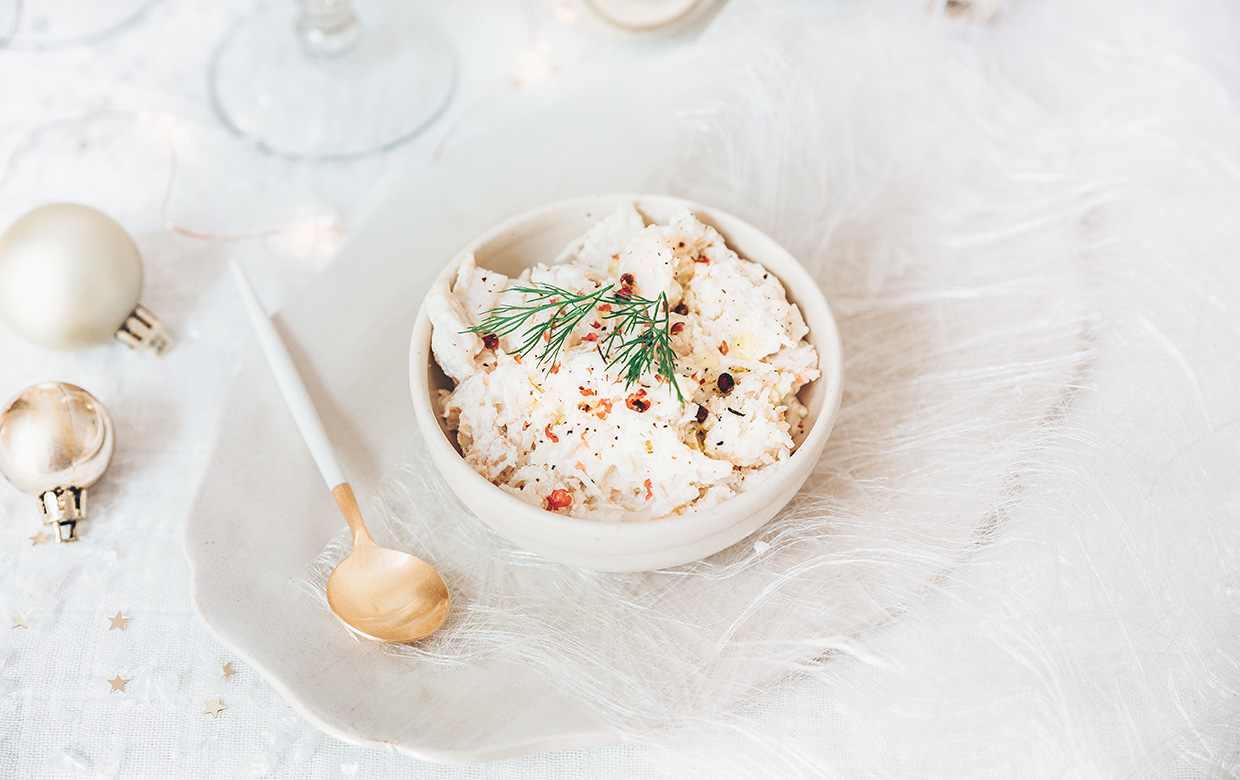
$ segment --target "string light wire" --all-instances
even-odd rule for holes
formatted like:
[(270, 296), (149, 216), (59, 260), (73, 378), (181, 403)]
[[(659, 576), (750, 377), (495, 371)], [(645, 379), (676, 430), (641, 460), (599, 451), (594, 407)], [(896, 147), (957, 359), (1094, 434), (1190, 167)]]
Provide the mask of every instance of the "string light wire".
[(34, 127), (15, 145), (0, 176), (0, 191), (6, 189), (15, 175), (21, 160), (39, 145), (44, 137), (56, 131), (66, 129), (83, 130), (102, 121), (123, 121), (139, 125), (149, 123), (158, 130), (168, 155), (167, 175), (160, 202), (158, 217), (163, 227), (171, 232), (196, 240), (221, 243), (233, 243), (284, 236), (304, 237), (310, 231), (316, 241), (339, 237), (351, 230), (350, 226), (334, 226), (329, 223), (333, 218), (329, 216), (300, 221), (294, 224), (254, 231), (231, 234), (211, 233), (192, 229), (176, 222), (169, 215), (170, 203), (179, 172), (180, 162), (176, 146), (175, 131), (183, 127), (174, 117), (165, 115), (152, 119), (150, 113), (119, 109), (99, 108), (78, 115), (50, 120)]
[[(294, 224), (248, 232), (225, 234), (195, 230), (175, 222), (169, 215), (173, 190), (179, 174), (180, 162), (176, 146), (175, 131), (183, 127), (174, 117), (164, 115), (153, 121), (165, 144), (168, 156), (167, 174), (159, 208), (159, 220), (166, 230), (192, 239), (220, 243), (235, 243), (284, 236), (306, 237), (308, 233), (316, 241), (334, 239), (353, 229), (347, 225), (335, 226), (333, 216), (324, 216), (300, 221)], [(445, 131), (431, 155), (432, 160), (441, 157), (451, 141), (470, 118), (494, 99), (505, 85), (519, 87), (525, 82), (549, 74), (550, 43), (543, 39), (540, 21), (532, 0), (520, 0), (526, 24), (526, 47), (505, 74), (495, 79), (478, 99), (463, 109)], [(0, 193), (10, 184), (22, 159), (40, 144), (45, 136), (59, 130), (70, 129), (83, 130), (99, 122), (122, 119), (137, 124), (150, 120), (150, 113), (122, 109), (96, 108), (82, 114), (50, 120), (34, 127), (14, 146), (0, 175)], [(24, 0), (15, 0), (15, 13), (8, 30), (0, 36), (0, 49), (10, 44), (18, 31), (24, 14)]]

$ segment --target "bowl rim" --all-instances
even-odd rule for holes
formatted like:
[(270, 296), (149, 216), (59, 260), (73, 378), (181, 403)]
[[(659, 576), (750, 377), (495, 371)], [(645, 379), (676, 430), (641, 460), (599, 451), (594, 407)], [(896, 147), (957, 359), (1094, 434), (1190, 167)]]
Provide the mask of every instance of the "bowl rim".
[[(643, 203), (659, 203), (665, 206), (682, 206), (705, 218), (727, 238), (730, 229), (743, 229), (767, 241), (786, 269), (771, 269), (765, 260), (755, 260), (774, 273), (801, 310), (819, 357), (820, 379), (827, 384), (822, 406), (808, 433), (787, 459), (769, 468), (767, 477), (750, 489), (715, 505), (648, 520), (610, 522), (551, 512), (528, 503), (503, 490), (468, 465), (442, 429), (430, 397), (431, 326), (424, 297), (420, 306), (410, 345), (410, 383), (414, 409), (427, 447), (438, 468), (446, 468), (484, 491), (489, 490), (503, 508), (503, 517), (482, 517), (484, 521), (499, 526), (524, 539), (542, 539), (588, 532), (600, 543), (623, 537), (629, 545), (647, 536), (654, 545), (649, 551), (667, 549), (665, 537), (671, 532), (692, 539), (745, 521), (749, 514), (744, 511), (726, 523), (734, 508), (752, 504), (765, 507), (772, 499), (789, 502), (801, 485), (783, 497), (765, 494), (776, 492), (782, 473), (794, 473), (794, 467), (809, 458), (818, 459), (835, 422), (842, 398), (842, 347), (834, 315), (818, 283), (789, 251), (759, 228), (725, 210), (680, 197), (655, 193), (603, 193), (559, 200), (519, 213), (497, 224), (467, 244), (449, 260), (431, 284), (427, 296), (453, 274), (465, 257), (528, 222), (557, 212), (576, 211), (594, 205), (601, 210), (630, 202), (641, 212)], [(811, 325), (805, 298), (815, 305), (817, 327)], [(638, 551), (629, 549), (613, 555), (630, 555)]]

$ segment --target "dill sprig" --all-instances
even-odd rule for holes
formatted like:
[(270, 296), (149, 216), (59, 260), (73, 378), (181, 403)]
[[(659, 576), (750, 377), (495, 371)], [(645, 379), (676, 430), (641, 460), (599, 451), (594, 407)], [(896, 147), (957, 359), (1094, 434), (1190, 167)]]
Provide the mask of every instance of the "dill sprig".
[(553, 285), (541, 282), (510, 289), (526, 296), (521, 303), (499, 305), (482, 313), (482, 322), (466, 331), (482, 336), (506, 336), (521, 332), (521, 342), (513, 353), (520, 356), (535, 355), (539, 365), (549, 369), (556, 361), (568, 337), (588, 314), (595, 312), (601, 320), (611, 325), (610, 331), (598, 344), (608, 369), (617, 368), (627, 387), (637, 383), (644, 374), (652, 371), (671, 386), (680, 401), (685, 401), (675, 377), (675, 353), (671, 347), (670, 317), (665, 293), (653, 300), (636, 295), (626, 285), (619, 288), (605, 287), (586, 293), (575, 293)]
[(627, 387), (637, 382), (644, 373), (651, 370), (668, 382), (682, 403), (684, 399), (675, 377), (675, 353), (671, 346), (670, 319), (666, 295), (662, 292), (656, 300), (632, 297), (627, 298), (631, 305), (618, 307), (614, 305), (607, 318), (615, 323), (612, 330), (604, 340), (600, 348), (610, 367), (621, 366)]

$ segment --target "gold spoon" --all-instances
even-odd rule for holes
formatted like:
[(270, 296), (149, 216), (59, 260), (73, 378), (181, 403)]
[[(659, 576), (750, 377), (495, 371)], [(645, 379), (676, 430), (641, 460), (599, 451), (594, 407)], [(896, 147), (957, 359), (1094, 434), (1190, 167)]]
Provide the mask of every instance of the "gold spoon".
[(352, 552), (338, 565), (329, 578), (326, 589), (329, 606), (337, 617), (352, 631), (362, 637), (385, 643), (404, 643), (420, 639), (434, 632), (447, 616), (450, 603), (449, 592), (440, 574), (427, 563), (409, 554), (378, 546), (367, 532), (354, 493), (338, 465), (325, 430), (289, 354), (240, 267), (232, 260), (231, 269), (261, 346), (286, 403), (353, 535)]

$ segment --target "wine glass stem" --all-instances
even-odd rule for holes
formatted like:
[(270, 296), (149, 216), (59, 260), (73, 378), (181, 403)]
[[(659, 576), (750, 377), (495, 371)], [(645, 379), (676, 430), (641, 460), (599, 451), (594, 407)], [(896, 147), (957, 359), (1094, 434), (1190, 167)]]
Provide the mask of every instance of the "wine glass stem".
[(301, 11), (296, 27), (298, 36), (305, 51), (312, 57), (330, 58), (344, 54), (355, 46), (360, 36), (360, 25), (349, 0), (298, 0)]

